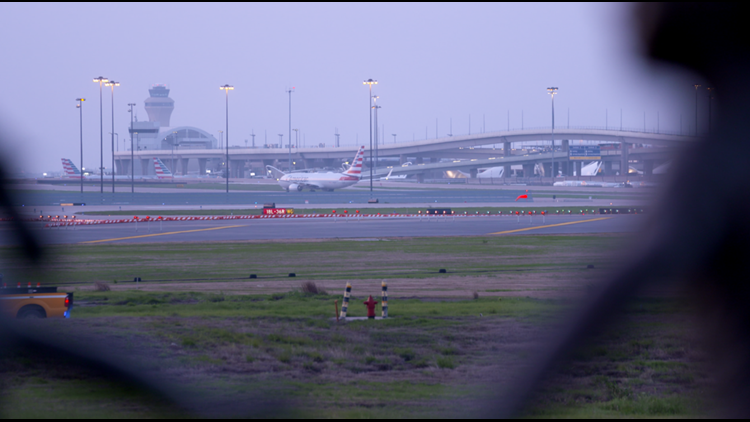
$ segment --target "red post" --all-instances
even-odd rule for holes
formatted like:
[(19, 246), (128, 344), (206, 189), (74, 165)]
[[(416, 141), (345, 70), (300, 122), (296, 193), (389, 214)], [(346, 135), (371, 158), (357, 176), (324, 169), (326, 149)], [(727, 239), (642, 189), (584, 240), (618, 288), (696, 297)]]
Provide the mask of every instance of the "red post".
[(375, 306), (376, 306), (378, 302), (374, 301), (373, 297), (370, 295), (367, 301), (363, 302), (363, 304), (367, 306), (367, 316), (370, 320), (375, 318)]

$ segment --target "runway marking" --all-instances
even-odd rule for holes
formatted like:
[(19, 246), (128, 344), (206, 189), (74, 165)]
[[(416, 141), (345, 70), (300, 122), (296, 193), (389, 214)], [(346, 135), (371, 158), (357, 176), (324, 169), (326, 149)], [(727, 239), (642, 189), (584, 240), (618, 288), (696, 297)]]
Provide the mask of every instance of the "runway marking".
[(151, 234), (109, 239), (96, 240), (92, 241), (88, 241), (78, 242), (83, 244), (90, 243), (97, 243), (124, 240), (143, 238), (150, 237), (167, 235), (187, 233), (206, 231), (234, 228), (241, 227), (245, 227), (245, 225), (233, 225), (231, 226), (226, 226), (191, 230), (181, 231)]
[(495, 235), (506, 234), (525, 231), (541, 229), (562, 226), (576, 224), (591, 222), (604, 220), (612, 218), (610, 217), (601, 217), (603, 218), (588, 219), (588, 220), (569, 222), (542, 226), (532, 227), (525, 228), (491, 233), (488, 234)]

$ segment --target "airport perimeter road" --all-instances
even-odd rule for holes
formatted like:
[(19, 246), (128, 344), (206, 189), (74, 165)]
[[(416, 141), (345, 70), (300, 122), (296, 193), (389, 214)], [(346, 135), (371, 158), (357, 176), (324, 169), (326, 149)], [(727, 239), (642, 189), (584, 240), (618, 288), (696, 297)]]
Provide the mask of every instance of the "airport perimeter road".
[[(406, 218), (349, 220), (328, 218), (276, 220), (252, 220), (164, 222), (161, 229), (158, 223), (139, 223), (137, 232), (133, 223), (104, 225), (37, 229), (36, 233), (42, 236), (45, 244), (93, 244), (230, 241), (296, 239), (375, 239), (389, 237), (469, 236), (482, 235), (519, 235), (617, 233), (636, 231), (645, 217), (640, 215), (605, 216), (600, 215), (576, 216), (548, 216), (543, 220), (541, 216), (520, 218), (520, 224), (516, 217), (462, 218), (443, 217), (427, 219)], [(13, 244), (6, 235), (2, 241), (2, 245)]]

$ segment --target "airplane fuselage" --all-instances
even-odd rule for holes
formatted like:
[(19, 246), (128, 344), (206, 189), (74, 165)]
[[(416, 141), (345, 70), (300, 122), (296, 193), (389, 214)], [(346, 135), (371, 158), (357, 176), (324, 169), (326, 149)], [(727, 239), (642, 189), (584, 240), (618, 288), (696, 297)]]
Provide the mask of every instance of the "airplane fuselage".
[(279, 183), (281, 187), (287, 190), (293, 190), (297, 187), (297, 190), (308, 189), (312, 190), (316, 189), (325, 190), (331, 190), (344, 188), (355, 184), (360, 180), (358, 177), (339, 173), (307, 173), (305, 174), (286, 174), (279, 179)]

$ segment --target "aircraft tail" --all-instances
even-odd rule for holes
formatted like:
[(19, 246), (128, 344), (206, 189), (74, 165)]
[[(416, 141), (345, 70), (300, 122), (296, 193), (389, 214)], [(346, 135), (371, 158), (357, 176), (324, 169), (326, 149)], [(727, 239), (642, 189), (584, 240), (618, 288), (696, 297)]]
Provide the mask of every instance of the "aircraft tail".
[(365, 146), (361, 146), (352, 162), (352, 164), (343, 174), (351, 175), (356, 177), (361, 178), (363, 159), (364, 154)]
[(272, 166), (268, 165), (267, 164), (266, 168), (272, 175), (276, 180), (281, 179), (286, 173)]
[(79, 177), (81, 176), (81, 172), (79, 170), (70, 159), (62, 158), (62, 163), (65, 174), (65, 176), (69, 177), (73, 176), (75, 177)]
[(166, 165), (158, 158), (154, 156), (153, 160), (154, 160), (155, 171), (158, 178), (167, 178), (174, 177), (172, 173)]

